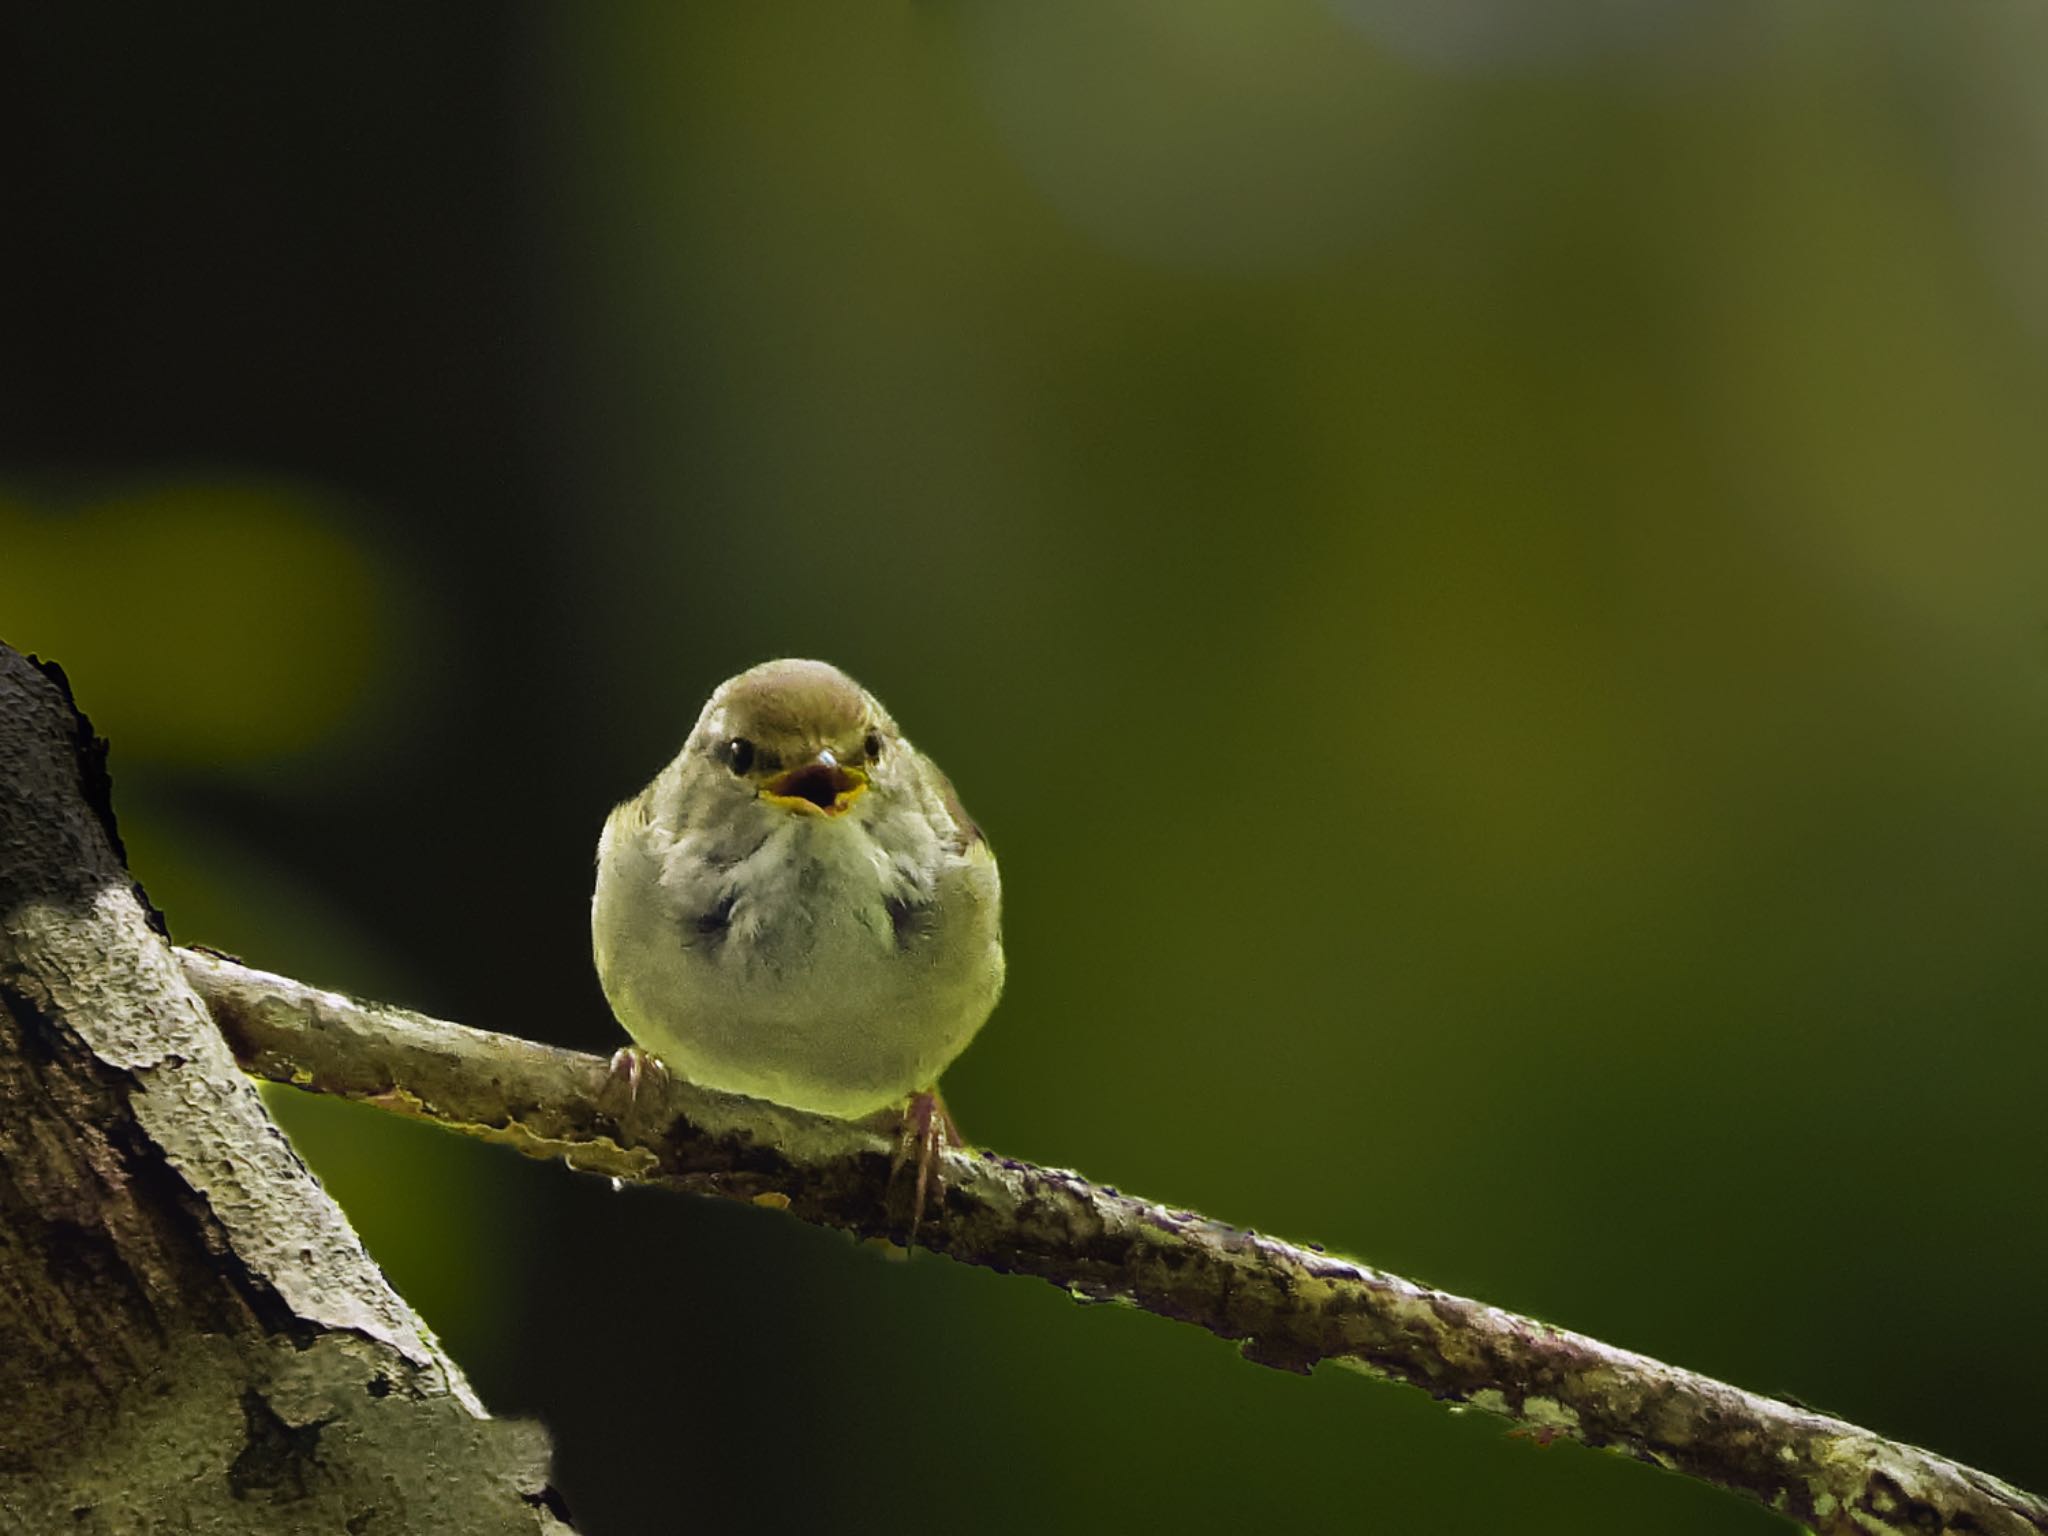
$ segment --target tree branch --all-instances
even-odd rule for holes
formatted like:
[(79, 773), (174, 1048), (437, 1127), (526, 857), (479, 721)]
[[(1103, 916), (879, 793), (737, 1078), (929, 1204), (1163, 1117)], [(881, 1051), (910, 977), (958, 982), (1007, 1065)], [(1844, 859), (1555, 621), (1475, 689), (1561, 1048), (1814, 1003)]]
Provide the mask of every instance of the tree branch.
[[(1086, 1299), (1126, 1303), (1233, 1339), (1256, 1363), (1304, 1373), (1324, 1360), (1423, 1388), (1437, 1398), (1518, 1419), (1543, 1438), (1561, 1435), (1642, 1459), (1747, 1496), (1826, 1533), (2048, 1533), (2048, 1504), (1989, 1475), (1806, 1409), (1346, 1260), (1137, 1199), (1079, 1177), (986, 1152), (946, 1154), (942, 1210), (922, 1222), (918, 1243), (965, 1264), (1040, 1277)], [(179, 951), (185, 969), (248, 1071), (280, 1083), (358, 1100), (604, 1176), (773, 1207), (865, 1239), (906, 1240), (909, 1179), (891, 1179), (893, 1143), (876, 1130), (655, 1078), (631, 1102), (601, 1059), (350, 999), (199, 951)]]

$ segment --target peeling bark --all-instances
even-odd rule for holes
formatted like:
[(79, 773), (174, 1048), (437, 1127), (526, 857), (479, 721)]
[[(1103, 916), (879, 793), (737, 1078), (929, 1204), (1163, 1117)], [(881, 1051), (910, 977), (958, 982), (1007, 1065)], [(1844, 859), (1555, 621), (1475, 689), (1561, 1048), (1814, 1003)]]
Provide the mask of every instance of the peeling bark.
[(0, 645), (0, 1530), (86, 1532), (554, 1533), (568, 1530), (546, 1478), (546, 1439), (536, 1425), (489, 1419), (457, 1367), (381, 1274), (272, 1122), (189, 984), (155, 913), (124, 867), (100, 744), (72, 703), (63, 675)]

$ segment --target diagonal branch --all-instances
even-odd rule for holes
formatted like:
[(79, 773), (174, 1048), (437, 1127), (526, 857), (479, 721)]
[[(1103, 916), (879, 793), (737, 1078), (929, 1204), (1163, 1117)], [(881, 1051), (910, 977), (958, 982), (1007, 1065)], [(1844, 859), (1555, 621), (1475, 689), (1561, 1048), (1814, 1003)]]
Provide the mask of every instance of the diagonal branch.
[[(1039, 1277), (1088, 1299), (1121, 1302), (1240, 1341), (1245, 1356), (1261, 1364), (1304, 1373), (1325, 1360), (1423, 1388), (1437, 1398), (1518, 1419), (1544, 1439), (1558, 1434), (1640, 1458), (1747, 1496), (1825, 1533), (2048, 1533), (2048, 1503), (1986, 1474), (1806, 1409), (1346, 1260), (1131, 1197), (1079, 1177), (984, 1152), (946, 1154), (943, 1211), (923, 1221), (919, 1243), (963, 1263)], [(199, 951), (182, 950), (186, 976), (211, 1009), (245, 1069), (263, 1078), (377, 1105), (605, 1176), (771, 1206), (863, 1238), (903, 1241), (910, 1213), (903, 1182), (891, 1189), (892, 1142), (875, 1130), (660, 1079), (629, 1102), (601, 1059), (346, 998)]]

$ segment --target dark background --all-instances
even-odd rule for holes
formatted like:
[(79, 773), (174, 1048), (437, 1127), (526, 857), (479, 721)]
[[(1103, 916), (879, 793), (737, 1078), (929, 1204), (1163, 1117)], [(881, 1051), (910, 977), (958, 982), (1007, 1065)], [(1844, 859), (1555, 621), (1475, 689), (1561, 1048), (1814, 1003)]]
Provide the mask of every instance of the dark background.
[[(605, 811), (660, 767), (719, 678), (774, 654), (826, 655), (868, 682), (959, 783), (1004, 859), (1012, 988), (946, 1086), (975, 1140), (1302, 1239), (1850, 1417), (2040, 1489), (2043, 1439), (2048, 693), (2048, 24), (2028, 5), (1123, 1), (782, 7), (646, 4), (10, 8), (0, 26), (0, 638), (60, 659), (107, 735), (134, 864), (178, 933), (317, 982), (595, 1051), (617, 1043), (586, 957), (592, 848)], [(1328, 1519), (1437, 1531), (1766, 1532), (1774, 1518), (1714, 1492), (1337, 1372), (1287, 1378), (1185, 1329), (929, 1259), (899, 1265), (769, 1214), (634, 1194), (351, 1108), (275, 1096), (279, 1117), (497, 1412), (543, 1417), (584, 1530), (1239, 1527)]]

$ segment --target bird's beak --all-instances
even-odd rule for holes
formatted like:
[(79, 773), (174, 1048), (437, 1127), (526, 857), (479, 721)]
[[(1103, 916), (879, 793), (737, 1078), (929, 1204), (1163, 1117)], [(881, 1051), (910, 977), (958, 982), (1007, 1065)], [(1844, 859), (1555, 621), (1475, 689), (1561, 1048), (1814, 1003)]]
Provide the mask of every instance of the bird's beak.
[(868, 788), (868, 777), (863, 771), (840, 765), (833, 752), (828, 749), (820, 752), (813, 760), (778, 775), (761, 785), (760, 796), (771, 803), (797, 814), (831, 817), (844, 813)]

